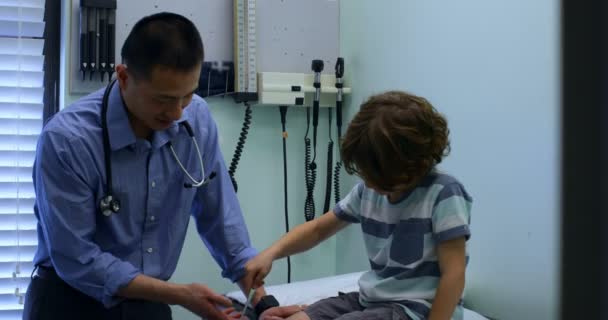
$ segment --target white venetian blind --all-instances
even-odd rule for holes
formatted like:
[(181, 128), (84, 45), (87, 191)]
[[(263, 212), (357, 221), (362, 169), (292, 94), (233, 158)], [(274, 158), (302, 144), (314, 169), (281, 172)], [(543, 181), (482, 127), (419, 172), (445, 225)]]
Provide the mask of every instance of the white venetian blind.
[(23, 304), (23, 297), (29, 283), (32, 270), (32, 261), (37, 243), (36, 228), (36, 220), (33, 213), (34, 193), (31, 175), (37, 139), (42, 127), (43, 105), (43, 44), (45, 0), (0, 0), (0, 320), (9, 319), (21, 319)]

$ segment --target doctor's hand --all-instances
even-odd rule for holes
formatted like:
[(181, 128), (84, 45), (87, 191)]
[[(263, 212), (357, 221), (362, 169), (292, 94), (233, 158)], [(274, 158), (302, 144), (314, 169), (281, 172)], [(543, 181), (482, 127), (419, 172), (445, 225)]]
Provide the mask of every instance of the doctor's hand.
[(303, 311), (306, 306), (298, 305), (292, 305), (290, 306), (284, 306), (274, 307), (269, 309), (265, 311), (260, 315), (259, 320), (280, 320), (285, 319), (301, 311)]
[(237, 316), (231, 316), (229, 312), (221, 312), (218, 308), (222, 307), (227, 308), (232, 306), (232, 302), (224, 296), (218, 294), (206, 286), (198, 283), (192, 283), (194, 284), (185, 285), (185, 294), (180, 305), (197, 315), (208, 320), (228, 320), (237, 319)]
[(274, 258), (271, 254), (266, 251), (264, 251), (252, 259), (247, 262), (245, 266), (245, 276), (243, 277), (246, 290), (248, 291), (252, 288), (258, 288), (264, 285), (264, 280), (271, 270)]

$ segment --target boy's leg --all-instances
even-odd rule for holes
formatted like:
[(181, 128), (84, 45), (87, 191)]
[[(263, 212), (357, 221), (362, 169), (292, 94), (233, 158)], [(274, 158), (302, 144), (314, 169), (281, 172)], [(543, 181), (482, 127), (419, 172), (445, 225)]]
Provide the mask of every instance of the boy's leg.
[(289, 320), (311, 320), (305, 312), (301, 311), (293, 315), (286, 319)]
[(305, 313), (305, 317), (289, 318), (291, 320), (333, 320), (343, 315), (356, 311), (360, 311), (364, 309), (359, 303), (359, 292), (354, 292), (346, 294), (341, 294), (338, 296), (321, 300), (307, 307), (304, 311), (293, 316), (300, 316), (301, 313)]
[(405, 312), (401, 306), (394, 304), (381, 304), (366, 309), (362, 311), (358, 311), (349, 313), (336, 318), (336, 320), (409, 320), (411, 319)]

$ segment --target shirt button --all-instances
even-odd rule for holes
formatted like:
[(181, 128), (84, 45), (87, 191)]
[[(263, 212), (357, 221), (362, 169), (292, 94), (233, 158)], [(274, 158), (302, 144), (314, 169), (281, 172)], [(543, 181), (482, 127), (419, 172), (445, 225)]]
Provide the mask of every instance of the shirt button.
[(152, 253), (153, 252), (153, 248), (148, 248), (147, 251), (148, 253)]
[(151, 185), (153, 189), (154, 187), (155, 189), (156, 184), (155, 181), (152, 181)]
[(155, 216), (151, 216), (150, 219), (151, 221), (155, 221)]

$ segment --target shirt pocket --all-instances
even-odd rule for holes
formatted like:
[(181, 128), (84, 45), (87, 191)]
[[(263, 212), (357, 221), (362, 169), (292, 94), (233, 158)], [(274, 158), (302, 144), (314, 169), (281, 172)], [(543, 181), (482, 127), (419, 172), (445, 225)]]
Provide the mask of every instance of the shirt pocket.
[(424, 251), (424, 235), (430, 231), (431, 227), (430, 220), (428, 222), (415, 220), (416, 221), (406, 220), (402, 220), (395, 228), (393, 232), (393, 239), (390, 251), (390, 259), (403, 265), (408, 265), (417, 261), (422, 258)]

